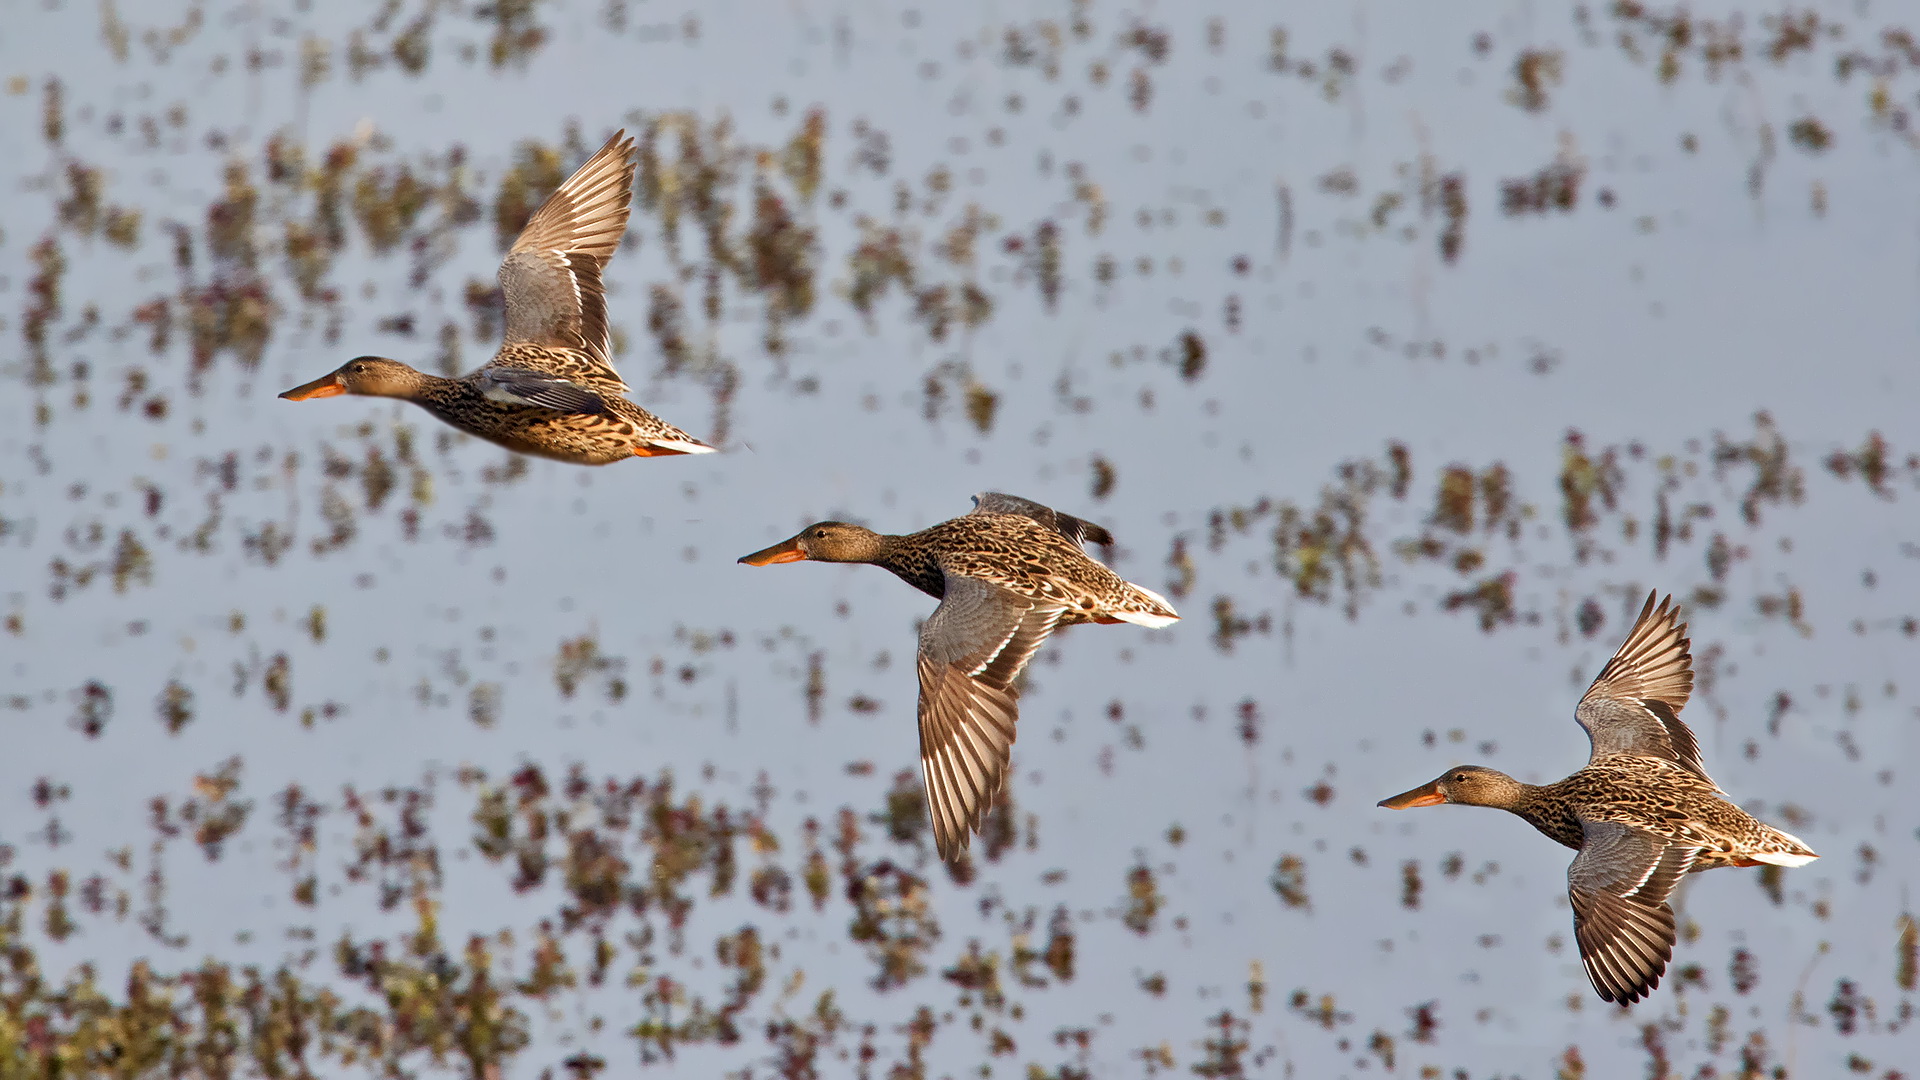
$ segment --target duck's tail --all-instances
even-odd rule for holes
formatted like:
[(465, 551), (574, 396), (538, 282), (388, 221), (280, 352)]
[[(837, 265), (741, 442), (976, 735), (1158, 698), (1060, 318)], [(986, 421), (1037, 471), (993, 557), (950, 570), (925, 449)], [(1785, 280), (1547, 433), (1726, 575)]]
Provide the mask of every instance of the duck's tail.
[(1134, 583), (1128, 582), (1129, 595), (1123, 605), (1107, 613), (1114, 619), (1150, 628), (1161, 628), (1178, 621), (1180, 617), (1169, 602), (1156, 592)]
[(1806, 865), (1819, 857), (1805, 842), (1790, 834), (1770, 826), (1763, 826), (1766, 836), (1762, 849), (1748, 854), (1755, 864), (1762, 863), (1792, 868)]
[(720, 449), (688, 437), (684, 439), (649, 439), (632, 447), (632, 456), (643, 457), (717, 453)]

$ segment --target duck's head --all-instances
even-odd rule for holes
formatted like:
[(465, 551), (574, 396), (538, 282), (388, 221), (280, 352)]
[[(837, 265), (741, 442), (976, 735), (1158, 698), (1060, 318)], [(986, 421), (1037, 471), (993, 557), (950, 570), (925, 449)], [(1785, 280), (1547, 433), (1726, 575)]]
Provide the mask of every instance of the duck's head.
[(835, 521), (824, 521), (813, 524), (787, 540), (739, 559), (740, 563), (757, 566), (805, 560), (850, 563), (870, 562), (883, 552), (883, 539), (879, 534), (858, 525)]
[(1453, 767), (1430, 783), (1381, 801), (1378, 805), (1393, 809), (1404, 809), (1448, 803), (1503, 808), (1510, 808), (1517, 804), (1526, 790), (1526, 785), (1497, 770), (1477, 765)]
[(349, 361), (328, 375), (289, 390), (279, 395), (283, 399), (299, 401), (345, 394), (402, 398), (414, 398), (428, 379), (422, 373), (399, 361), (377, 356), (361, 356)]

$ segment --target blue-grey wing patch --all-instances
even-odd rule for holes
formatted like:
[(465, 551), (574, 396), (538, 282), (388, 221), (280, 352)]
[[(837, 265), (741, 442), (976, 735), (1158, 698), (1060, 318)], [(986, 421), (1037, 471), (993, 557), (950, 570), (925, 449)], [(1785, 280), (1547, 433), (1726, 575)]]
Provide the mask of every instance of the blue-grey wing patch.
[(474, 378), (483, 395), (490, 400), (511, 404), (551, 409), (562, 413), (599, 415), (614, 419), (616, 415), (604, 399), (591, 389), (565, 379), (524, 369), (489, 364), (475, 373)]
[(1114, 542), (1114, 538), (1108, 530), (1096, 524), (1060, 512), (1032, 500), (997, 492), (983, 492), (973, 497), (975, 508), (971, 513), (995, 513), (1025, 516), (1081, 544), (1090, 542), (1109, 548)]
[(1609, 754), (1632, 754), (1660, 757), (1677, 763), (1711, 783), (1702, 761), (1696, 737), (1678, 715), (1690, 696), (1693, 681), (1686, 625), (1678, 622), (1678, 610), (1669, 596), (1656, 608), (1651, 593), (1626, 641), (1604, 667), (1576, 708), (1576, 720), (1589, 732), (1593, 759)]
[(937, 849), (943, 859), (956, 859), (982, 824), (1009, 771), (1017, 717), (1017, 693), (1012, 684), (1065, 613), (1062, 607), (1043, 605), (976, 578), (949, 577), (942, 602), (921, 628), (918, 661), (920, 683), (919, 718), (923, 771)]
[(1657, 986), (1670, 959), (1676, 936), (1673, 913), (1666, 900), (1679, 881), (1692, 867), (1700, 849), (1673, 844), (1662, 838), (1618, 823), (1584, 821), (1584, 843), (1567, 871), (1577, 945), (1595, 991), (1606, 1001), (1629, 1004), (1646, 996)]

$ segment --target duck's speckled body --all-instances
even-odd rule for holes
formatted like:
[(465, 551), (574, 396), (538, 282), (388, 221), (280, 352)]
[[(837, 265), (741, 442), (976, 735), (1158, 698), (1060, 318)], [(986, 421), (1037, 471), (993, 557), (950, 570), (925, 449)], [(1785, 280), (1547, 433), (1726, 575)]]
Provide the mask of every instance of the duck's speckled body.
[(1080, 545), (1058, 531), (1019, 514), (976, 512), (903, 536), (882, 536), (882, 550), (873, 561), (934, 598), (944, 598), (947, 580), (956, 577), (985, 581), (1043, 603), (1064, 608), (1060, 623), (1125, 621), (1112, 611), (1155, 611), (1154, 606), (1141, 600), (1139, 587), (1125, 581), (1104, 565), (1088, 557)]
[(1787, 834), (1762, 823), (1726, 799), (1717, 787), (1690, 770), (1658, 758), (1611, 754), (1559, 781), (1547, 785), (1527, 786), (1522, 797), (1508, 809), (1560, 844), (1579, 851), (1584, 843), (1584, 821), (1604, 821), (1632, 827), (1698, 849), (1691, 870), (1760, 865), (1759, 853), (1804, 853), (1804, 844), (1783, 842)]

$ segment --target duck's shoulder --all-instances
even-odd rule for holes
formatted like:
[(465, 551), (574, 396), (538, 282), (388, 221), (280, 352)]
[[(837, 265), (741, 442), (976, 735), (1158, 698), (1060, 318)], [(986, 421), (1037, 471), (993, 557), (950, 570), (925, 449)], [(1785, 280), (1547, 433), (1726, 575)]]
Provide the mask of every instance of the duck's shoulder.
[(526, 341), (506, 342), (488, 363), (468, 375), (468, 379), (486, 379), (490, 370), (502, 369), (532, 372), (571, 382), (587, 388), (610, 400), (622, 396), (630, 390), (617, 373), (586, 351), (568, 346)]

